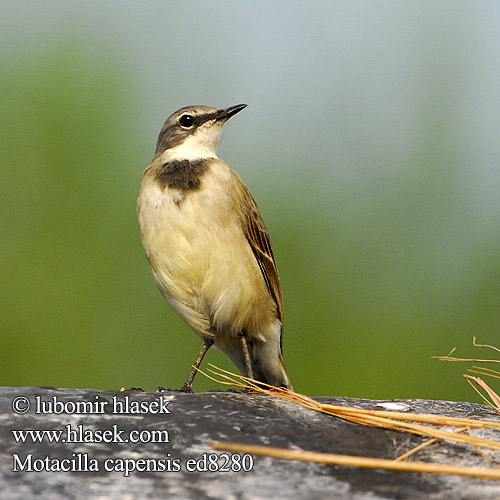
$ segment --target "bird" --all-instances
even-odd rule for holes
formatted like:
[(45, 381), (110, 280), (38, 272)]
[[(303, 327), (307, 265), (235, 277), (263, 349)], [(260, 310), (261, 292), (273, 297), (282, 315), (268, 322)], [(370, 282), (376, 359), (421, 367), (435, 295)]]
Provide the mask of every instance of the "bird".
[(168, 117), (159, 134), (154, 158), (143, 174), (137, 202), (137, 212), (143, 246), (155, 280), (162, 295), (174, 310), (202, 340), (203, 344), (190, 373), (181, 390), (191, 392), (194, 378), (207, 351), (213, 346), (223, 351), (243, 375), (272, 386), (292, 388), (282, 357), (283, 321), (283, 301), (279, 277), (269, 235), (258, 207), (248, 188), (240, 176), (229, 164), (218, 158), (217, 149), (225, 123), (230, 118), (244, 109), (246, 103), (224, 108), (216, 108), (200, 105), (183, 107)]

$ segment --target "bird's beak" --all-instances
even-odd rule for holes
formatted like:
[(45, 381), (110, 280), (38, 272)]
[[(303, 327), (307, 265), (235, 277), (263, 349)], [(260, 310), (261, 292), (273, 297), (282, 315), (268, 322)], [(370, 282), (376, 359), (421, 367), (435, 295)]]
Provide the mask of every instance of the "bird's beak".
[(216, 121), (224, 121), (228, 119), (243, 109), (248, 106), (245, 104), (239, 104), (225, 109), (221, 109), (218, 113), (218, 115), (216, 119)]

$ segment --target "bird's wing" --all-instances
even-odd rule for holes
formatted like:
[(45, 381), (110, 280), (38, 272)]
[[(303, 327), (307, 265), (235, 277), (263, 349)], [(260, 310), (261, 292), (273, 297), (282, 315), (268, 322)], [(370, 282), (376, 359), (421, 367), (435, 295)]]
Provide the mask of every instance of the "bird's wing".
[(243, 230), (260, 268), (268, 289), (276, 305), (278, 317), (283, 326), (283, 302), (279, 278), (271, 243), (270, 238), (261, 215), (254, 199), (245, 184), (242, 181), (242, 185), (245, 202), (245, 213), (243, 219)]

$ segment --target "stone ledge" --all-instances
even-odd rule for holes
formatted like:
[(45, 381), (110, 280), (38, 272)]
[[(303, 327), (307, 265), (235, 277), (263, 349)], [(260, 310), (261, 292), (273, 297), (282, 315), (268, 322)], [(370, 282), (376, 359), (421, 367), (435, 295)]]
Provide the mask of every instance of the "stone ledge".
[[(463, 477), (340, 467), (262, 457), (228, 458), (226, 465), (228, 472), (197, 472), (196, 468), (223, 467), (223, 462), (210, 462), (210, 454), (217, 453), (208, 445), (213, 440), (263, 445), (340, 454), (393, 458), (421, 443), (425, 439), (400, 432), (367, 427), (337, 419), (269, 396), (228, 392), (213, 392), (189, 394), (176, 392), (149, 393), (30, 387), (13, 388), (3, 387), (0, 391), (1, 424), (0, 443), (2, 496), (11, 499), (40, 497), (46, 499), (117, 498), (137, 498), (306, 499), (451, 499), (492, 499), (500, 496), (500, 481), (484, 480)], [(378, 401), (333, 397), (319, 397), (320, 401), (340, 405), (379, 409), (397, 409), (403, 411), (500, 420), (500, 416), (484, 406), (471, 403), (417, 400)], [(488, 466), (477, 450), (466, 445), (435, 442), (416, 454), (414, 459), (468, 466)], [(51, 442), (33, 443), (29, 437), (24, 444), (16, 443), (12, 430), (63, 430), (62, 437), (67, 436), (74, 440), (102, 442)], [(25, 414), (13, 412), (13, 400), (25, 397), (32, 407)], [(474, 434), (500, 441), (500, 431), (480, 430)], [(53, 470), (64, 466), (82, 471), (65, 472)], [(139, 468), (126, 476), (122, 469), (126, 466)], [(18, 399), (18, 411), (25, 410), (26, 400)], [(71, 414), (76, 410), (94, 410), (98, 413)], [(28, 472), (29, 467), (53, 471)], [(132, 438), (138, 442), (112, 442)], [(55, 413), (63, 408), (70, 413)], [(20, 471), (11, 472), (15, 465)]]

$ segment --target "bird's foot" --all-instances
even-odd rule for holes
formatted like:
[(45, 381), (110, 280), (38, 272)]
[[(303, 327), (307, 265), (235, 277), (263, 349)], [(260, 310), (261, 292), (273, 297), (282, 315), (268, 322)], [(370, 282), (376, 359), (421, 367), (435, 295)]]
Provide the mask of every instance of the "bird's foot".
[(189, 393), (193, 393), (191, 386), (186, 386), (186, 384), (184, 384), (181, 388), (177, 389), (167, 388), (160, 386), (157, 387), (156, 392), (176, 392)]

